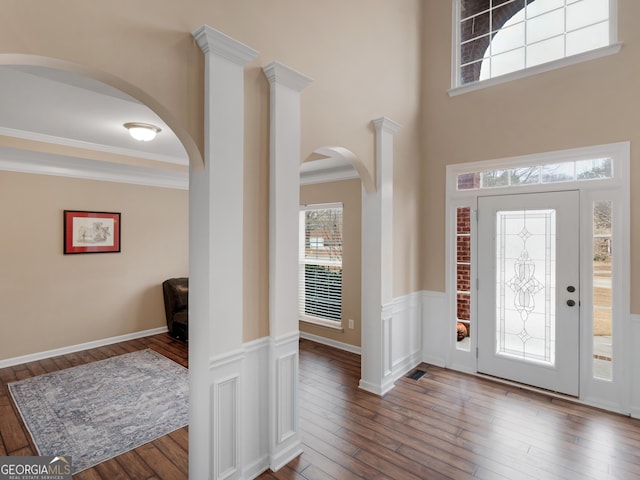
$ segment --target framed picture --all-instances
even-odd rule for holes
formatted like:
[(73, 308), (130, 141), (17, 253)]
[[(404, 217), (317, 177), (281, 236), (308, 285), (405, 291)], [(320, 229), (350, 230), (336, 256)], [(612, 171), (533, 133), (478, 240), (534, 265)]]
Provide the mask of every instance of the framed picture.
[(95, 253), (103, 253), (120, 252), (121, 224), (120, 220), (121, 214), (110, 212), (96, 212), (64, 210), (64, 254)]

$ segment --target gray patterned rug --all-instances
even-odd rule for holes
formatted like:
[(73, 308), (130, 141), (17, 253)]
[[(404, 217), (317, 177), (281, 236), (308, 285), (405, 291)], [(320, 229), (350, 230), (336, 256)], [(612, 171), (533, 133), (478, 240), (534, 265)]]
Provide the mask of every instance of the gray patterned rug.
[(153, 350), (147, 349), (11, 383), (8, 387), (38, 450), (40, 455), (71, 455), (74, 474), (188, 425), (188, 370)]

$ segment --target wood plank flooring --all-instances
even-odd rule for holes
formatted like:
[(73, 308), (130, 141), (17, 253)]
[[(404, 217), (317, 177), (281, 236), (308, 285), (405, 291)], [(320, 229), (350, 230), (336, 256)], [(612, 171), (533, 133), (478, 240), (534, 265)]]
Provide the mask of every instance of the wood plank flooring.
[[(300, 345), (300, 422), (304, 447), (302, 455), (277, 472), (265, 472), (257, 478), (264, 480), (348, 480), (485, 479), (489, 480), (540, 479), (640, 479), (640, 421), (424, 364), (418, 367), (428, 372), (421, 380), (400, 379), (383, 399), (359, 390), (360, 357), (302, 339)], [(0, 455), (33, 455), (35, 450), (7, 391), (8, 382), (145, 348), (151, 348), (187, 366), (187, 346), (163, 334), (0, 370)], [(78, 480), (115, 480), (188, 479), (188, 432), (185, 428), (75, 475)]]
[(540, 479), (640, 479), (640, 421), (467, 375), (423, 364), (419, 368), (427, 371), (427, 375), (417, 381), (402, 377), (391, 392), (381, 398), (359, 390), (360, 360), (358, 356), (302, 339), (300, 351), (300, 420), (304, 451), (300, 457), (276, 473), (266, 471), (259, 478), (263, 480), (392, 479), (485, 479), (489, 480)]
[[(131, 352), (150, 348), (187, 367), (188, 363), (188, 352), (186, 343), (174, 339), (167, 334), (161, 334), (143, 338), (11, 367), (0, 369), (0, 456), (22, 455), (27, 456), (38, 454), (20, 416), (15, 407), (8, 390), (7, 383)], [(180, 480), (188, 478), (188, 426), (140, 447), (74, 475), (74, 479), (83, 480), (150, 480), (155, 479)]]

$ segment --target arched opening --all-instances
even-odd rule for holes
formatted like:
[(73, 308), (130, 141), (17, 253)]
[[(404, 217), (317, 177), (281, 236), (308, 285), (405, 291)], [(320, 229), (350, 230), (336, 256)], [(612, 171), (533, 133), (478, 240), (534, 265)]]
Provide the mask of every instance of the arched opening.
[[(195, 142), (162, 105), (138, 88), (106, 73), (54, 59), (33, 55), (0, 55), (0, 82), (3, 109), (0, 113), (0, 195), (7, 215), (2, 215), (8, 242), (3, 250), (3, 285), (5, 319), (20, 319), (5, 325), (7, 348), (2, 345), (3, 359), (77, 349), (83, 346), (161, 330), (165, 323), (161, 281), (168, 277), (188, 274), (189, 163), (196, 168), (204, 163)], [(91, 211), (118, 211), (122, 216), (120, 253), (108, 255), (62, 255), (63, 209)], [(122, 124), (128, 121), (143, 121), (161, 126), (162, 130), (157, 143), (134, 144)]]
[[(375, 190), (373, 178), (363, 162), (351, 150), (337, 146), (327, 146), (317, 149), (305, 159), (300, 168), (301, 200), (304, 215), (301, 214), (301, 234), (308, 228), (302, 229), (303, 217), (307, 217), (310, 211), (322, 211), (323, 207), (339, 208), (342, 221), (340, 227), (340, 273), (342, 278), (341, 297), (342, 317), (339, 322), (302, 321), (300, 325), (301, 337), (334, 346), (351, 352), (360, 353), (363, 341), (367, 338), (363, 335), (362, 306), (363, 298), (361, 284), (363, 274), (362, 265), (363, 238), (362, 233), (363, 218), (362, 213), (362, 193)], [(314, 258), (318, 253), (308, 238), (300, 238), (301, 251), (310, 252)], [(319, 234), (312, 238), (323, 252), (329, 248), (323, 245), (328, 242), (333, 242), (334, 238), (315, 238), (323, 234)], [(301, 275), (300, 281), (301, 292), (306, 287), (307, 275)], [(306, 297), (301, 294), (299, 302), (306, 301)], [(305, 317), (301, 312), (301, 318)]]
[[(85, 88), (89, 90), (97, 88), (105, 95), (120, 93), (120, 100), (134, 102), (145, 107), (167, 125), (173, 135), (178, 139), (185, 151), (187, 162), (197, 169), (203, 165), (203, 158), (193, 138), (165, 107), (142, 89), (122, 79), (111, 74), (65, 61), (42, 56), (21, 54), (0, 54), (0, 67), (4, 66), (46, 77), (53, 81), (62, 82), (67, 82), (78, 88)], [(97, 116), (100, 112), (95, 112)]]
[(376, 190), (374, 176), (369, 170), (362, 160), (349, 150), (343, 147), (335, 146), (325, 146), (317, 149), (305, 159), (301, 167), (301, 179), (309, 183), (316, 183), (326, 178), (332, 181), (353, 178), (360, 178), (365, 191), (370, 193)]

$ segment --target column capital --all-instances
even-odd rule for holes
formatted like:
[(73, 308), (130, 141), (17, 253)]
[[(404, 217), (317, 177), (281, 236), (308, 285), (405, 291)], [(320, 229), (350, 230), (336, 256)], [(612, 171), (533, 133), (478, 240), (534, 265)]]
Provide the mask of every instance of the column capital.
[(243, 66), (257, 57), (258, 53), (257, 51), (223, 33), (205, 24), (192, 33), (193, 36), (205, 55), (212, 53), (228, 60), (238, 65)]
[(274, 61), (263, 68), (263, 72), (271, 84), (276, 83), (286, 86), (296, 91), (300, 92), (312, 82), (312, 79), (283, 64)]
[(384, 131), (393, 134), (397, 132), (402, 128), (401, 125), (388, 118), (383, 116), (373, 120), (373, 123), (378, 133)]

